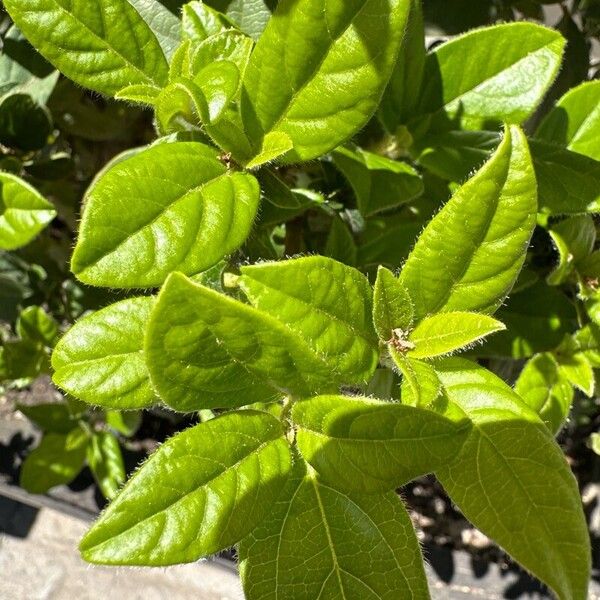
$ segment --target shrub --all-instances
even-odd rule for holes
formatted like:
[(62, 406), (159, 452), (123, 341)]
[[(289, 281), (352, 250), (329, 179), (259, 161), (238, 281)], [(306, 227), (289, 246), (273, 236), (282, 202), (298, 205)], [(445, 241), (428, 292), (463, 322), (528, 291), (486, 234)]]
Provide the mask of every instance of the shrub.
[[(172, 437), (132, 477), (80, 543), (82, 555), (90, 562), (118, 565), (165, 565), (193, 561), (237, 544), (246, 598), (426, 598), (428, 594), (419, 545), (398, 488), (423, 474), (434, 473), (463, 514), (563, 599), (585, 599), (590, 569), (589, 539), (576, 483), (554, 436), (566, 421), (576, 389), (591, 397), (599, 361), (598, 260), (594, 214), (600, 202), (598, 82), (585, 82), (536, 114), (560, 69), (566, 41), (560, 32), (531, 22), (510, 22), (470, 31), (426, 52), (422, 10), (417, 0), (280, 0), (272, 15), (264, 2), (233, 2), (225, 13), (195, 0), (183, 6), (180, 21), (160, 3), (119, 0), (3, 0), (11, 18), (40, 53), (70, 79), (90, 90), (153, 110), (157, 140), (116, 157), (89, 186), (70, 269), (86, 285), (126, 290), (122, 299), (80, 319), (60, 340), (52, 352), (53, 382), (73, 397), (106, 410), (140, 410), (161, 403), (180, 413), (203, 411), (203, 422)], [(486, 367), (528, 359), (513, 389)], [(28, 209), (41, 202), (36, 192), (8, 175), (3, 201), (21, 202), (8, 184), (27, 189)], [(34, 236), (42, 223), (39, 215), (21, 242)]]

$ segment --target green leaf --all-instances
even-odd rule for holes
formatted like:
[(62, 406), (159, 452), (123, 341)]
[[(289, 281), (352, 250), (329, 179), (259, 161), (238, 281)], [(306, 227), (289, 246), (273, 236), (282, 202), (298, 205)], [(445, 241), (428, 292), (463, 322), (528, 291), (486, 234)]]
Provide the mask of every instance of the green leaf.
[(374, 288), (373, 305), (373, 320), (375, 328), (380, 339), (386, 342), (392, 339), (395, 330), (400, 329), (406, 332), (412, 329), (414, 314), (414, 307), (411, 299), (406, 289), (390, 270), (380, 266)]
[(372, 290), (365, 276), (355, 269), (328, 258), (315, 256), (279, 262), (264, 263), (241, 267), (240, 286), (253, 305), (283, 323), (303, 339), (316, 355), (324, 358), (333, 370), (332, 376), (348, 383), (359, 383), (367, 381), (375, 370), (378, 360), (378, 346), (372, 322)]
[(142, 413), (138, 411), (106, 411), (106, 424), (111, 428), (126, 437), (132, 436), (138, 429), (142, 421)]
[(68, 434), (73, 428), (75, 424), (69, 407), (66, 403), (45, 403), (47, 404), (28, 405), (18, 404), (17, 409), (42, 430), (46, 432), (64, 434)]
[(379, 110), (379, 118), (390, 133), (395, 134), (399, 126), (406, 123), (414, 113), (417, 106), (423, 77), (426, 58), (424, 18), (421, 0), (410, 0), (410, 11), (406, 29), (396, 66), (382, 100)]
[[(161, 292), (146, 333), (146, 358), (152, 381), (162, 399), (174, 409), (185, 412), (205, 408), (227, 408), (274, 400), (280, 394), (308, 395), (318, 391), (331, 390), (341, 383), (352, 383), (366, 375), (366, 363), (375, 368), (374, 351), (362, 340), (345, 335), (343, 343), (318, 336), (309, 344), (306, 340), (307, 333), (313, 334), (314, 325), (324, 323), (344, 335), (344, 326), (321, 314), (303, 320), (308, 330), (302, 334), (270, 315), (193, 282), (179, 274), (174, 274), (168, 280)], [(354, 352), (350, 355), (322, 355), (317, 348), (327, 346)], [(290, 300), (291, 310), (300, 316), (302, 304)], [(351, 372), (339, 372), (343, 368), (349, 368)]]
[(131, 409), (145, 407), (156, 403), (156, 397), (150, 384), (143, 353), (143, 342), (144, 332), (154, 301), (152, 297), (142, 297), (120, 301), (79, 320), (58, 343), (52, 355), (52, 365), (54, 369), (53, 382), (70, 394), (88, 403), (116, 409)]
[(293, 149), (293, 143), (289, 136), (285, 133), (278, 131), (273, 131), (264, 136), (260, 153), (245, 165), (247, 169), (252, 169), (275, 160), (283, 156), (289, 151)]
[(285, 132), (293, 142), (294, 150), (286, 155), (286, 162), (305, 161), (323, 155), (359, 131), (374, 113), (392, 72), (400, 45), (409, 6), (405, 0), (334, 0), (325, 4), (320, 0), (282, 0), (278, 4), (274, 14), (257, 44), (246, 72), (242, 102), (242, 113), (247, 130), (256, 147), (261, 147), (264, 136), (271, 131)]
[(297, 430), (296, 438), (299, 449), (304, 457), (315, 469), (324, 480), (337, 488), (369, 493), (396, 489), (419, 476), (424, 475), (447, 463), (459, 451), (467, 435), (464, 424), (457, 424), (434, 412), (419, 408), (364, 398), (355, 398), (340, 396), (321, 396), (294, 404), (292, 418)]
[(395, 600), (399, 598), (429, 598), (420, 550), (410, 518), (401, 500), (394, 492), (374, 495), (346, 494), (320, 481), (298, 460), (295, 466), (295, 472), (267, 517), (240, 545), (240, 571), (247, 600), (260, 600), (277, 597), (281, 600), (312, 600), (316, 598), (376, 600)]
[(537, 130), (535, 136), (548, 142), (560, 145), (574, 152), (585, 155), (600, 162), (600, 81), (588, 81), (571, 90), (559, 100), (554, 108), (544, 119)]
[(600, 162), (552, 144), (533, 139), (531, 143), (531, 150), (537, 179), (539, 187), (539, 196), (540, 210), (551, 215), (576, 214), (600, 211)]
[(291, 470), (291, 453), (280, 422), (269, 414), (251, 411), (241, 411), (217, 417), (174, 436), (161, 446), (129, 481), (82, 540), (80, 547), (83, 558), (89, 562), (116, 565), (138, 565), (161, 566), (195, 561), (231, 546), (251, 532), (269, 513)]
[(368, 217), (378, 212), (390, 209), (411, 201), (421, 196), (424, 190), (422, 179), (416, 170), (406, 163), (395, 161), (359, 148), (352, 150), (345, 148), (338, 148), (333, 154), (334, 162), (350, 183), (356, 196), (359, 209), (364, 217)]
[(29, 306), (20, 313), (16, 326), (16, 330), (19, 336), (23, 339), (33, 343), (38, 343), (48, 347), (53, 347), (57, 339), (58, 333), (58, 324), (44, 309), (38, 306)]
[(206, 270), (234, 251), (244, 242), (250, 231), (258, 208), (260, 186), (251, 175), (231, 172), (217, 159), (215, 150), (194, 142), (177, 142), (154, 146), (135, 156), (118, 163), (96, 180), (88, 192), (78, 242), (72, 258), (72, 269), (81, 281), (95, 285), (115, 287), (152, 287), (161, 284), (170, 272), (177, 270), (190, 274)]
[(401, 400), (404, 405), (413, 406), (423, 408), (434, 408), (438, 406), (438, 402), (444, 401), (443, 387), (432, 365), (426, 362), (412, 358), (390, 346), (389, 349), (391, 358), (403, 377), (401, 389)]
[(191, 75), (195, 77), (201, 70), (209, 66), (214, 62), (224, 60), (232, 62), (236, 65), (242, 78), (245, 73), (253, 47), (253, 42), (249, 37), (238, 31), (234, 30), (229, 30), (211, 36), (202, 42), (191, 47), (189, 53), (189, 58)]
[(71, 482), (83, 468), (86, 455), (87, 434), (81, 428), (77, 427), (66, 434), (50, 433), (44, 436), (38, 447), (29, 454), (21, 467), (20, 484), (24, 489), (31, 493), (38, 494), (46, 493), (50, 488)]
[(548, 231), (559, 253), (559, 263), (553, 272), (548, 276), (547, 280), (550, 285), (559, 285), (565, 281), (579, 262), (586, 258), (592, 253), (596, 240), (596, 230), (593, 218), (589, 215), (579, 215), (563, 220), (554, 226)]
[(535, 225), (537, 209), (536, 182), (525, 137), (519, 128), (514, 126), (507, 129), (503, 140), (497, 151), (475, 176), (462, 186), (428, 225), (419, 238), (400, 275), (400, 279), (413, 300), (417, 320), (431, 313), (465, 310), (492, 313), (498, 308), (513, 286), (522, 267), (527, 246)]
[(436, 474), (453, 500), (469, 520), (485, 534), (493, 539), (529, 571), (551, 587), (561, 599), (586, 600), (590, 570), (590, 548), (587, 527), (576, 482), (560, 449), (539, 417), (521, 401), (519, 397), (499, 379), (479, 366), (464, 360), (451, 359), (437, 369), (452, 407), (470, 418), (473, 424), (469, 437), (451, 465), (437, 470)]
[(496, 316), (506, 325), (506, 331), (500, 332), (485, 341), (483, 346), (476, 353), (481, 356), (509, 356), (516, 359), (529, 357), (536, 353), (552, 350), (560, 344), (565, 334), (571, 333), (577, 326), (577, 315), (574, 306), (561, 290), (550, 287), (541, 281), (511, 296)]
[(128, 86), (122, 89), (115, 94), (115, 98), (130, 101), (135, 103), (144, 104), (151, 106), (153, 106), (157, 103), (161, 90), (154, 86), (142, 84)]
[(146, 23), (127, 0), (98, 0), (92, 4), (86, 0), (73, 0), (67, 3), (63, 0), (5, 0), (4, 5), (12, 18), (36, 49), (65, 75), (80, 85), (108, 95), (113, 95), (121, 89), (131, 84), (155, 84), (160, 86), (167, 81), (167, 62), (158, 41)]
[(565, 40), (559, 32), (532, 23), (518, 22), (477, 29), (467, 33), (435, 48), (427, 57), (419, 106), (421, 113), (428, 115), (430, 127), (435, 130), (463, 129), (493, 129), (489, 125), (501, 123), (521, 124), (534, 112), (557, 74), (561, 63)]
[(559, 371), (561, 375), (574, 386), (581, 390), (587, 397), (593, 397), (595, 386), (595, 379), (593, 369), (589, 358), (582, 353), (577, 353), (572, 355), (558, 355), (557, 359), (559, 366)]
[(0, 103), (0, 144), (26, 152), (40, 150), (46, 146), (53, 131), (52, 119), (48, 109), (34, 101), (31, 96), (24, 94), (12, 94), (3, 98)]
[(600, 433), (592, 433), (589, 439), (590, 446), (594, 452), (598, 455), (600, 455)]
[(352, 266), (356, 266), (357, 256), (357, 249), (355, 240), (349, 228), (341, 218), (334, 217), (327, 239), (326, 245), (324, 251), (324, 255), (343, 263)]
[(0, 347), (0, 381), (5, 381), (25, 379), (33, 379), (44, 373), (48, 372), (49, 363), (48, 356), (44, 349), (38, 344), (33, 344), (27, 340), (19, 340), (11, 342), (4, 342)]
[[(259, 39), (265, 28), (271, 16), (271, 12), (268, 5), (274, 3), (267, 0), (229, 0), (227, 3), (227, 16), (233, 20), (245, 33), (255, 39)], [(216, 0), (222, 3), (224, 0)]]
[(86, 449), (86, 456), (88, 465), (103, 495), (110, 500), (116, 496), (126, 477), (124, 464), (120, 446), (118, 440), (111, 433), (100, 431), (92, 434)]
[(57, 216), (54, 207), (31, 186), (21, 179), (9, 173), (0, 172), (0, 249), (13, 250), (25, 245), (31, 241)]
[(181, 39), (181, 22), (177, 15), (166, 7), (164, 0), (129, 0), (129, 1), (148, 25), (156, 37), (161, 47), (166, 58), (170, 60)]
[(221, 13), (206, 5), (201, 1), (192, 1), (184, 5), (182, 9), (182, 23), (183, 33), (185, 37), (196, 41), (203, 41), (209, 37), (216, 34), (222, 33), (228, 29), (231, 25), (227, 18)]
[(535, 356), (526, 363), (515, 385), (515, 391), (531, 409), (538, 414), (553, 434), (558, 434), (568, 416), (574, 396), (573, 389), (568, 380), (560, 374), (558, 364), (551, 353), (543, 353)]
[(407, 351), (409, 356), (417, 359), (430, 358), (450, 353), (468, 346), (495, 332), (505, 329), (504, 325), (499, 321), (486, 315), (467, 312), (447, 312), (429, 316), (420, 321), (410, 333), (407, 340), (414, 346)]

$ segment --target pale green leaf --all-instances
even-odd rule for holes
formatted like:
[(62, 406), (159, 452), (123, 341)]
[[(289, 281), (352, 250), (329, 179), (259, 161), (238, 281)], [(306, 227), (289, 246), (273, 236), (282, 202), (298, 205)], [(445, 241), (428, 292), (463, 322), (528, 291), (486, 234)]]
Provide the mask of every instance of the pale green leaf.
[(216, 61), (226, 60), (234, 63), (237, 67), (241, 76), (244, 76), (250, 57), (253, 47), (253, 42), (249, 37), (236, 30), (228, 30), (218, 34), (212, 35), (205, 40), (198, 44), (191, 46), (189, 53), (189, 58), (191, 74), (193, 76)]
[(160, 285), (171, 271), (179, 270), (191, 275), (207, 269), (238, 248), (249, 234), (258, 208), (259, 196), (258, 182), (249, 174), (229, 172), (217, 158), (217, 151), (195, 142), (178, 142), (154, 146), (117, 164), (97, 179), (88, 192), (78, 242), (72, 258), (72, 269), (81, 281), (97, 285), (116, 287), (149, 287)]
[(261, 148), (262, 138), (271, 131), (285, 132), (293, 142), (294, 150), (285, 156), (287, 162), (306, 161), (324, 154), (352, 136), (364, 126), (375, 111), (390, 77), (396, 59), (408, 13), (408, 0), (333, 0), (325, 4), (320, 0), (281, 0), (253, 52), (244, 81), (242, 112), (247, 130), (256, 147)]
[(230, 18), (248, 35), (257, 40), (263, 32), (271, 16), (271, 12), (267, 4), (274, 4), (269, 0), (216, 0), (222, 4), (226, 2), (227, 6), (226, 14)]
[(556, 105), (544, 119), (536, 132), (535, 137), (563, 146), (574, 152), (585, 155), (596, 160), (600, 160), (600, 81), (596, 80), (584, 83), (568, 92), (558, 101)]
[(12, 18), (36, 49), (65, 75), (81, 85), (108, 95), (113, 95), (128, 85), (139, 84), (165, 84), (167, 76), (167, 62), (158, 41), (146, 23), (127, 0), (97, 0), (91, 3), (87, 0), (5, 0), (4, 5)]
[(362, 383), (370, 378), (378, 362), (378, 346), (372, 322), (372, 290), (365, 276), (355, 269), (328, 258), (315, 256), (271, 263), (262, 263), (241, 268), (240, 286), (255, 307), (274, 317), (295, 332), (314, 352), (329, 364), (333, 371), (332, 377), (347, 383)]
[(179, 433), (162, 445), (130, 480), (83, 539), (80, 548), (83, 558), (90, 562), (117, 565), (148, 565), (161, 566), (195, 561), (231, 546), (251, 532), (267, 515), (285, 483), (291, 468), (291, 453), (280, 422), (269, 414), (251, 411), (242, 411), (224, 415)]
[(164, 0), (129, 0), (129, 1), (148, 25), (156, 37), (167, 59), (170, 60), (181, 39), (181, 22), (177, 14), (171, 11), (166, 5), (170, 4)]
[(338, 148), (333, 154), (334, 162), (350, 183), (356, 196), (358, 207), (363, 216), (367, 217), (379, 212), (393, 208), (416, 199), (423, 193), (424, 188), (422, 179), (416, 170), (408, 164), (390, 159), (358, 148), (354, 150), (346, 148)]
[(444, 355), (469, 346), (495, 332), (505, 329), (504, 325), (499, 321), (486, 315), (468, 312), (448, 312), (436, 314), (426, 317), (418, 323), (408, 336), (408, 340), (414, 347), (408, 350), (408, 356), (418, 359), (429, 358)]
[(561, 600), (586, 600), (590, 571), (590, 542), (577, 485), (562, 452), (541, 420), (506, 384), (483, 368), (464, 360), (452, 359), (436, 369), (444, 385), (452, 408), (470, 418), (473, 424), (469, 437), (451, 465), (438, 470), (436, 474), (453, 500), (469, 520), (484, 533), (492, 538), (518, 562), (552, 588)]
[(410, 406), (425, 408), (432, 408), (437, 406), (439, 402), (444, 402), (443, 388), (433, 366), (429, 363), (412, 358), (390, 346), (389, 349), (390, 355), (395, 365), (403, 377), (401, 392), (401, 399), (403, 404)]
[(157, 399), (151, 387), (143, 354), (143, 340), (144, 332), (154, 301), (152, 297), (126, 299), (78, 320), (58, 343), (52, 355), (53, 381), (70, 394), (86, 402), (111, 408), (123, 408), (132, 409), (153, 405)]
[(127, 437), (132, 436), (138, 429), (142, 421), (142, 411), (125, 411), (113, 410), (106, 412), (106, 423), (110, 428)]
[(154, 106), (159, 98), (161, 90), (157, 87), (143, 84), (134, 85), (128, 86), (118, 91), (114, 96), (117, 99), (125, 100), (130, 102)]
[(320, 481), (297, 459), (294, 473), (275, 504), (271, 506), (268, 517), (240, 545), (240, 570), (247, 600), (277, 599), (282, 600), (346, 599), (351, 600), (397, 600), (401, 598), (429, 599), (429, 595), (419, 545), (409, 516), (401, 500), (394, 492), (372, 495), (346, 494)]
[(182, 27), (184, 36), (195, 41), (203, 41), (213, 35), (226, 31), (231, 25), (227, 18), (221, 13), (200, 1), (196, 0), (184, 5), (182, 9)]
[(428, 56), (426, 61), (421, 98), (418, 105), (421, 113), (428, 115), (432, 129), (491, 129), (490, 124), (505, 122), (513, 124), (521, 124), (534, 112), (557, 74), (561, 63), (565, 40), (558, 31), (527, 22), (519, 22), (493, 26), (471, 31), (435, 48)]
[(31, 186), (17, 176), (0, 171), (0, 249), (13, 250), (25, 245), (31, 241), (57, 216), (54, 207)]
[(103, 495), (110, 500), (114, 498), (125, 480), (126, 476), (121, 449), (117, 438), (108, 432), (101, 431), (94, 432), (89, 440), (86, 450), (86, 456), (88, 465)]
[(557, 362), (550, 353), (543, 353), (535, 356), (526, 363), (515, 385), (515, 392), (523, 399), (525, 403), (541, 417), (553, 434), (557, 434), (563, 425), (569, 413), (574, 395), (572, 386), (566, 378), (561, 375)]
[(474, 177), (464, 184), (428, 225), (419, 238), (400, 275), (400, 280), (407, 289), (414, 303), (417, 320), (431, 313), (462, 310), (492, 313), (496, 310), (513, 287), (523, 264), (527, 246), (535, 225), (537, 209), (536, 182), (525, 136), (519, 128), (514, 126), (507, 129), (503, 141), (493, 156)]
[(394, 274), (384, 267), (379, 267), (374, 288), (373, 305), (373, 320), (375, 328), (380, 339), (386, 342), (392, 339), (395, 330), (400, 329), (406, 333), (412, 328), (414, 315), (414, 307), (411, 299), (406, 289)]
[(595, 386), (595, 379), (593, 369), (589, 358), (583, 353), (576, 353), (572, 355), (558, 355), (557, 359), (559, 367), (559, 374), (589, 397), (593, 397)]
[(320, 396), (294, 404), (292, 418), (297, 430), (296, 440), (302, 454), (324, 480), (340, 489), (346, 489), (369, 493), (396, 489), (419, 476), (424, 475), (447, 463), (459, 451), (467, 435), (466, 422), (458, 424), (432, 411), (403, 405), (364, 398), (337, 396)]
[(265, 135), (260, 152), (250, 161), (246, 165), (246, 169), (253, 169), (266, 163), (271, 162), (283, 156), (289, 151), (293, 149), (292, 141), (288, 135), (279, 131), (272, 131)]
[(49, 433), (43, 437), (38, 447), (33, 450), (26, 458), (21, 468), (19, 484), (30, 493), (41, 494), (58, 485), (70, 483), (83, 468), (86, 455), (87, 434), (80, 427), (76, 427), (67, 434)]

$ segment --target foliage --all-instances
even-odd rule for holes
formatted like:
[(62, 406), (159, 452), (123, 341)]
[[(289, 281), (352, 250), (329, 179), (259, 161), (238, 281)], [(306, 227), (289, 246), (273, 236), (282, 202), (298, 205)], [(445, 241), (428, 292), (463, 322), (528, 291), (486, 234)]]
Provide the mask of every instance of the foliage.
[[(594, 214), (599, 208), (600, 147), (597, 81), (576, 85), (552, 105), (567, 41), (561, 32), (524, 20), (474, 29), (426, 51), (423, 10), (418, 0), (315, 0), (189, 2), (178, 10), (157, 1), (3, 0), (9, 16), (42, 56), (78, 85), (124, 103), (107, 105), (152, 114), (156, 140), (130, 145), (88, 180), (71, 269), (80, 284), (108, 289), (92, 308), (104, 307), (79, 319), (58, 341), (46, 363), (59, 331), (42, 311), (23, 314), (1, 357), (8, 380), (12, 354), (33, 344), (40, 359), (19, 377), (50, 371), (56, 384), (71, 396), (98, 408), (60, 432), (40, 423), (48, 432), (23, 468), (23, 485), (47, 487), (72, 478), (85, 459), (110, 497), (122, 480), (118, 448), (99, 411), (139, 410), (161, 404), (181, 413), (200, 413), (200, 423), (170, 438), (130, 479), (81, 542), (81, 554), (89, 562), (118, 565), (165, 565), (193, 561), (237, 544), (247, 599), (428, 597), (419, 545), (404, 503), (394, 491), (418, 477), (433, 472), (464, 515), (564, 600), (586, 599), (590, 569), (589, 538), (576, 482), (556, 440), (578, 393), (593, 396), (600, 357), (600, 275)], [(3, 175), (1, 235), (7, 250), (31, 241), (55, 214), (51, 204), (17, 175)], [(20, 177), (30, 162), (58, 160), (48, 139), (38, 149), (21, 148), (10, 154)], [(513, 389), (488, 368), (528, 359)], [(71, 324), (81, 311), (59, 313), (60, 325)], [(511, 3), (501, 3), (505, 18), (515, 18)], [(378, 385), (385, 370), (392, 385)]]

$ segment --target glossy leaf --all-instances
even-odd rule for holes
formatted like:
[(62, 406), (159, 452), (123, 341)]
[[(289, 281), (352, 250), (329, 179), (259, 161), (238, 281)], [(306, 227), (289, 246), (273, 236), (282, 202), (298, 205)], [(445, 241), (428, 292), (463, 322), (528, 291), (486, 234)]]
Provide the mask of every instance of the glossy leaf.
[(124, 87), (134, 84), (164, 84), (167, 76), (167, 64), (162, 50), (156, 38), (146, 23), (127, 0), (98, 0), (92, 5), (86, 0), (75, 0), (66, 4), (63, 0), (5, 0), (4, 5), (14, 21), (39, 52), (66, 75), (80, 85), (111, 96)]
[(378, 358), (378, 348), (372, 324), (372, 290), (367, 280), (359, 271), (324, 257), (306, 257), (287, 261), (260, 264), (242, 267), (240, 285), (253, 305), (283, 323), (301, 337), (317, 356), (321, 356), (332, 367), (335, 379), (340, 378), (349, 383), (360, 383), (370, 378), (376, 366)]
[(384, 267), (379, 267), (374, 288), (373, 305), (373, 321), (378, 335), (381, 340), (386, 342), (392, 339), (394, 330), (400, 329), (407, 333), (412, 328), (414, 315), (414, 307), (411, 299), (406, 289), (394, 274)]
[(422, 319), (410, 333), (407, 340), (415, 347), (408, 350), (408, 355), (418, 359), (434, 357), (450, 353), (469, 346), (495, 332), (505, 329), (504, 325), (499, 321), (486, 315), (466, 312), (449, 312), (436, 314)]
[(252, 169), (277, 159), (284, 155), (293, 148), (293, 143), (289, 136), (283, 132), (273, 131), (264, 136), (260, 153), (248, 163), (245, 168)]
[(450, 466), (438, 470), (436, 474), (453, 500), (472, 523), (493, 539), (528, 570), (550, 586), (561, 599), (582, 600), (586, 599), (590, 567), (590, 547), (586, 523), (576, 482), (560, 449), (539, 417), (521, 401), (519, 397), (499, 379), (474, 363), (453, 358), (437, 370), (446, 390), (452, 409), (471, 419), (473, 427), (461, 451)]
[(26, 458), (21, 468), (19, 484), (28, 492), (36, 494), (43, 494), (53, 487), (71, 482), (83, 467), (86, 455), (87, 434), (80, 428), (76, 427), (67, 434), (51, 433), (44, 436), (38, 447), (33, 450)]
[(419, 197), (424, 191), (423, 182), (417, 171), (406, 163), (392, 160), (360, 149), (352, 150), (345, 148), (339, 148), (333, 154), (334, 162), (350, 182), (356, 196), (359, 209), (365, 218), (381, 211), (396, 207)]
[(510, 127), (506, 132), (503, 140), (497, 151), (478, 173), (458, 190), (453, 197), (432, 220), (420, 236), (400, 275), (400, 280), (407, 289), (414, 302), (417, 320), (431, 313), (466, 310), (493, 313), (511, 290), (521, 269), (528, 243), (534, 228), (537, 209), (536, 182), (525, 137), (518, 127)]
[(124, 300), (80, 319), (59, 342), (52, 355), (53, 379), (56, 384), (70, 394), (86, 402), (110, 408), (131, 409), (149, 406), (156, 402), (156, 397), (151, 387), (143, 353), (144, 331), (155, 299), (147, 297)]
[(180, 42), (181, 36), (181, 22), (177, 15), (166, 7), (168, 3), (160, 0), (129, 0), (136, 10), (148, 25), (156, 37), (167, 59), (171, 59), (173, 54)]
[(542, 99), (558, 72), (561, 62), (565, 41), (559, 32), (532, 23), (518, 22), (477, 29), (467, 33), (437, 47), (428, 55), (424, 71), (422, 93), (418, 106), (423, 114), (427, 114), (433, 129), (493, 129), (489, 125), (504, 122), (520, 125), (531, 115)]
[(551, 353), (543, 353), (535, 356), (527, 362), (515, 384), (515, 390), (528, 406), (538, 414), (553, 434), (557, 434), (563, 425), (569, 413), (574, 396), (573, 389), (569, 381), (560, 373), (558, 364)]
[(321, 0), (307, 0), (299, 3), (294, 0), (281, 0), (253, 52), (245, 77), (242, 109), (245, 125), (256, 147), (261, 147), (264, 136), (271, 131), (285, 132), (293, 142), (294, 150), (286, 155), (287, 162), (306, 161), (326, 153), (353, 135), (364, 126), (375, 111), (389, 79), (394, 66), (409, 8), (407, 0), (335, 0), (324, 5)]
[(13, 250), (25, 245), (34, 239), (56, 216), (56, 212), (53, 206), (32, 187), (20, 178), (8, 173), (0, 172), (0, 249)]
[(281, 600), (312, 600), (316, 598), (337, 598), (379, 600), (392, 600), (400, 597), (426, 599), (429, 595), (419, 547), (410, 518), (401, 500), (394, 492), (374, 495), (346, 494), (322, 482), (298, 460), (292, 477), (262, 524), (240, 544), (240, 571), (247, 600), (260, 600), (277, 597)]
[(369, 493), (396, 489), (419, 476), (426, 474), (446, 463), (458, 452), (467, 434), (464, 424), (456, 424), (433, 411), (369, 399), (338, 396), (320, 396), (300, 402), (293, 407), (292, 418), (297, 430), (297, 444), (303, 456), (315, 469), (323, 479), (338, 488)]
[(544, 119), (536, 132), (536, 137), (551, 143), (560, 145), (572, 151), (600, 161), (600, 81), (589, 81), (571, 90), (559, 100), (554, 108)]
[(243, 411), (221, 416), (177, 434), (159, 448), (131, 479), (79, 544), (82, 555), (89, 562), (118, 565), (150, 565), (161, 566), (194, 561), (229, 547), (250, 533), (267, 515), (285, 483), (291, 468), (291, 453), (279, 421), (266, 413)]
[(87, 462), (102, 493), (109, 500), (114, 498), (118, 492), (126, 477), (122, 454), (118, 440), (111, 434), (107, 432), (101, 431), (93, 433), (89, 441), (86, 451)]
[[(251, 175), (231, 172), (217, 159), (215, 150), (194, 142), (179, 142), (154, 146), (115, 165), (96, 180), (88, 192), (79, 238), (72, 260), (72, 268), (80, 280), (88, 283), (113, 287), (149, 287), (160, 285), (171, 271), (178, 270), (191, 274), (207, 269), (240, 246), (249, 234), (258, 208), (259, 196), (258, 183)], [(160, 242), (168, 238), (169, 244)]]

